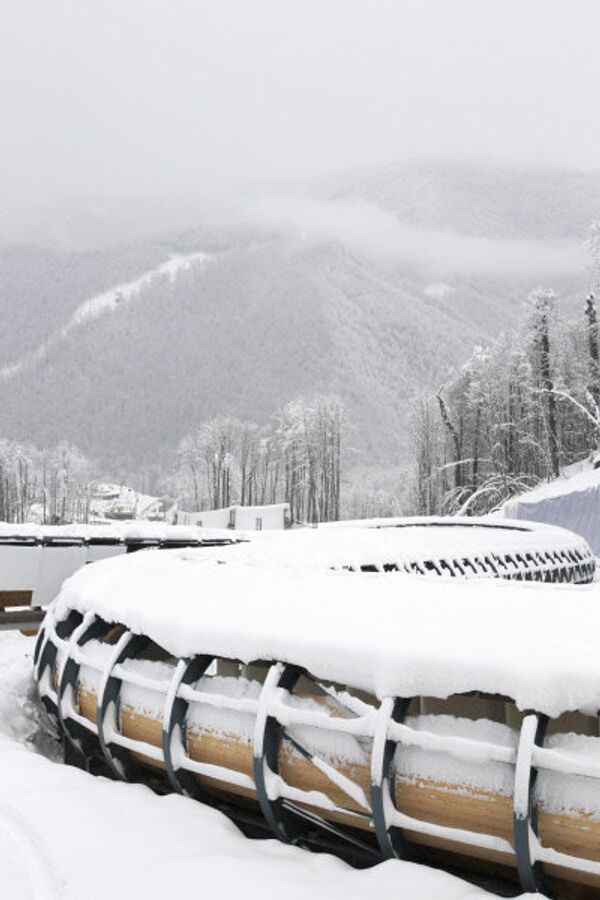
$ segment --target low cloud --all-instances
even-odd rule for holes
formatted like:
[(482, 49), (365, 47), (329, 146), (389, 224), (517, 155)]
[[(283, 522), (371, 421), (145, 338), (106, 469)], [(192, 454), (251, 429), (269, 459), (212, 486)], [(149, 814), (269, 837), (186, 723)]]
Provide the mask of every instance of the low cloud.
[(586, 263), (584, 249), (576, 242), (545, 243), (528, 240), (498, 239), (470, 236), (444, 231), (426, 229), (402, 222), (395, 215), (365, 201), (324, 201), (303, 197), (269, 196), (253, 200), (241, 214), (247, 223), (277, 230), (294, 230), (309, 241), (337, 241), (354, 250), (372, 257), (448, 274), (461, 274), (527, 276), (567, 276), (583, 273)]
[(0, 243), (34, 243), (66, 251), (87, 250), (159, 237), (167, 233), (203, 228), (215, 234), (242, 227), (268, 232), (290, 233), (309, 242), (337, 242), (366, 257), (418, 269), (434, 284), (441, 284), (455, 275), (483, 275), (546, 280), (563, 277), (579, 277), (585, 272), (589, 262), (582, 245), (577, 241), (556, 242), (478, 237), (411, 225), (370, 202), (358, 200), (327, 201), (307, 196), (266, 193), (247, 194), (242, 190), (216, 190), (186, 197), (186, 202), (137, 200), (132, 198), (117, 201), (109, 199), (102, 205), (89, 203), (44, 211), (22, 209), (20, 219), (10, 215), (6, 209), (0, 210)]

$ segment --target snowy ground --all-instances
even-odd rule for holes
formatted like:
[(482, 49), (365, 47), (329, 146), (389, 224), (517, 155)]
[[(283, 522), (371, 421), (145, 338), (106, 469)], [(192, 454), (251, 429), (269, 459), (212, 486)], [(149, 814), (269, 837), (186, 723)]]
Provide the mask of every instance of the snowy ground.
[(30, 670), (34, 641), (15, 633), (0, 634), (0, 896), (9, 900), (97, 900), (165, 900), (194, 900), (200, 895), (217, 897), (221, 900), (261, 900), (267, 896), (298, 900), (321, 898), (331, 900), (474, 900), (491, 895), (447, 874), (416, 865), (391, 861), (365, 871), (356, 871), (331, 856), (313, 854), (272, 841), (250, 841), (223, 815), (179, 796), (156, 797), (147, 787), (112, 782), (57, 763), (61, 749), (47, 730), (48, 724), (36, 698)]

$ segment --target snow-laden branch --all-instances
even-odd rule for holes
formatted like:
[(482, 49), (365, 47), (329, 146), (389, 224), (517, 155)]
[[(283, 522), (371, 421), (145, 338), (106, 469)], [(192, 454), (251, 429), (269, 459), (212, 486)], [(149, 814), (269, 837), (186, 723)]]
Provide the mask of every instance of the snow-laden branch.
[(583, 413), (586, 418), (592, 423), (597, 431), (600, 431), (600, 418), (594, 416), (587, 407), (569, 393), (558, 389), (553, 389), (549, 391), (540, 388), (536, 393), (542, 394), (546, 394), (550, 393), (561, 399), (567, 400)]

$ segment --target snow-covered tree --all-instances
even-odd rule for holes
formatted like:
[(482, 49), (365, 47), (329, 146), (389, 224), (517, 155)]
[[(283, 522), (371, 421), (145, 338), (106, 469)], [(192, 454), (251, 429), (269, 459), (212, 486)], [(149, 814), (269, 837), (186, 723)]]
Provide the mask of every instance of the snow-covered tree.
[(235, 503), (247, 505), (286, 501), (290, 503), (292, 517), (297, 521), (325, 521), (340, 518), (341, 472), (347, 421), (339, 398), (317, 394), (312, 400), (295, 399), (273, 417), (272, 422), (262, 428), (253, 423), (220, 416), (203, 423), (180, 442), (177, 467), (169, 483), (169, 492), (178, 496), (182, 505), (196, 509), (225, 507)]
[(416, 475), (413, 508), (420, 513), (482, 513), (514, 494), (559, 473), (560, 466), (583, 458), (596, 449), (600, 432), (600, 414), (595, 394), (598, 389), (597, 368), (598, 339), (595, 302), (588, 299), (584, 317), (560, 316), (553, 291), (538, 288), (529, 296), (521, 322), (513, 331), (501, 335), (486, 347), (477, 347), (464, 367), (430, 399), (420, 403), (416, 413), (414, 434)]

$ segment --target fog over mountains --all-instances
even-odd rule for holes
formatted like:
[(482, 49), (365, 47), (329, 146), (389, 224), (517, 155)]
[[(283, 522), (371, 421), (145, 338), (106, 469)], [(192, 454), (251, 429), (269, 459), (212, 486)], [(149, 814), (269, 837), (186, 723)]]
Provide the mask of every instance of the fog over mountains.
[(130, 467), (163, 459), (194, 426), (218, 412), (262, 422), (293, 397), (318, 391), (339, 392), (347, 405), (358, 461), (392, 464), (406, 458), (410, 439), (410, 404), (421, 392), (431, 390), (479, 344), (512, 322), (529, 290), (540, 282), (553, 285), (571, 303), (588, 286), (582, 245), (591, 219), (600, 215), (600, 175), (433, 161), (361, 169), (274, 190), (246, 191), (226, 200), (220, 210), (197, 207), (198, 226), (189, 226), (195, 211), (187, 209), (178, 228), (175, 215), (164, 230), (156, 220), (132, 241), (125, 241), (122, 217), (108, 209), (70, 212), (58, 224), (62, 249), (5, 242), (0, 248), (0, 301), (1, 435), (44, 445), (66, 439), (108, 465)]

